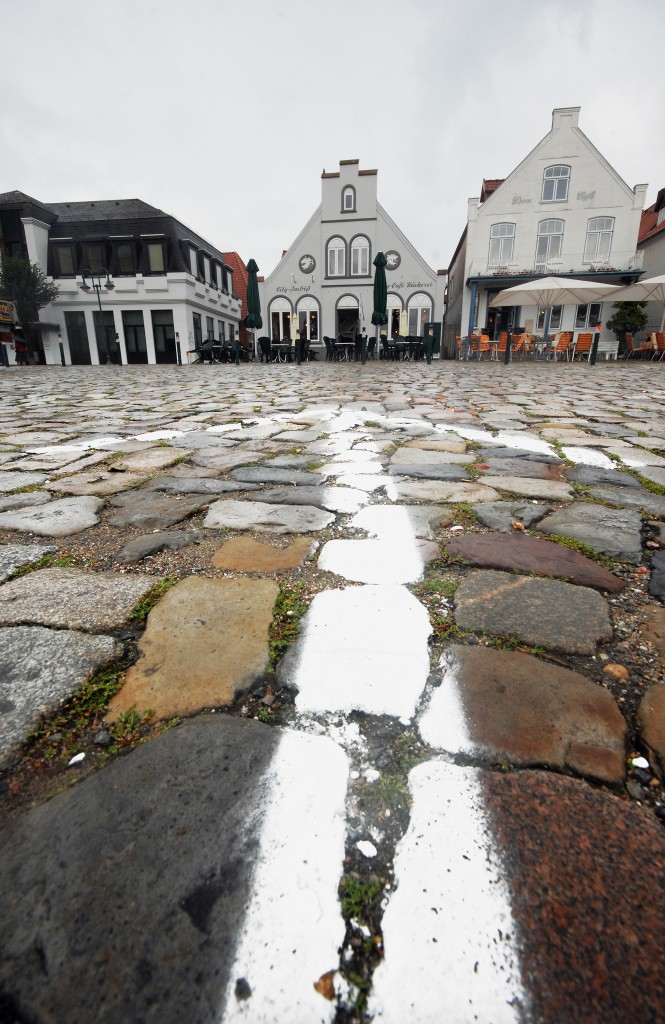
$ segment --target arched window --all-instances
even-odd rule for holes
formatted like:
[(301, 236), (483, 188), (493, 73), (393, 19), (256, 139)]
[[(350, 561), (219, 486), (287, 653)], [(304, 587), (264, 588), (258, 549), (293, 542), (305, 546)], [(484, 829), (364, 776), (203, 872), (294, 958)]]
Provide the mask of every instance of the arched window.
[(489, 267), (503, 266), (513, 258), (513, 254), (515, 233), (515, 223), (499, 223), (491, 226), (490, 231), (490, 240), (488, 262)]
[(317, 341), (319, 338), (319, 308), (316, 299), (310, 296), (305, 296), (298, 301), (297, 305), (298, 331), (304, 326), (307, 331), (307, 338), (311, 341)]
[(423, 336), (423, 325), (432, 319), (432, 303), (430, 297), (424, 293), (416, 293), (409, 299), (408, 306), (408, 332), (409, 336)]
[(270, 309), (271, 338), (273, 342), (277, 342), (290, 339), (291, 335), (291, 306), (287, 299), (282, 298), (277, 298), (270, 303)]
[(369, 262), (370, 244), (368, 239), (364, 236), (358, 236), (351, 242), (351, 276), (367, 276), (369, 273)]
[(563, 201), (567, 200), (570, 177), (570, 166), (566, 165), (555, 165), (545, 168), (544, 172), (541, 202)]
[(591, 218), (588, 222), (584, 254), (584, 262), (587, 263), (592, 261), (601, 260), (605, 261), (609, 260), (614, 224), (614, 218), (608, 217)]
[(559, 219), (549, 219), (539, 222), (538, 231), (536, 257), (536, 270), (544, 269), (549, 261), (559, 258), (561, 254), (564, 225), (564, 221)]
[(327, 249), (327, 268), (329, 277), (340, 276), (345, 276), (346, 270), (346, 242), (340, 237), (334, 237), (329, 241)]
[[(402, 332), (401, 325), (402, 301), (400, 297), (393, 293), (389, 293), (387, 297), (386, 310), (388, 318), (387, 327), (387, 332), (389, 337), (407, 333), (406, 329)], [(381, 329), (386, 331), (386, 328)]]
[(344, 188), (342, 192), (342, 212), (355, 212), (356, 204), (355, 188), (349, 185)]

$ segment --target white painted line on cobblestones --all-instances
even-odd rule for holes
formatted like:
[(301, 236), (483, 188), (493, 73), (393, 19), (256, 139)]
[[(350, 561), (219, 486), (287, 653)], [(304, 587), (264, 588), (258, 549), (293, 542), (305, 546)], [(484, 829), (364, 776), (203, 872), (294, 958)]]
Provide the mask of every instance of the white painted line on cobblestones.
[[(268, 768), (257, 784), (261, 790), (255, 818), (245, 824), (247, 829), (257, 834), (259, 847), (250, 896), (224, 1002), (219, 1018), (220, 1023), (276, 1024), (279, 1020), (291, 1024), (326, 1024), (334, 1017), (334, 1006), (314, 989), (314, 984), (328, 971), (337, 970), (345, 929), (337, 894), (343, 864), (345, 835), (345, 801), (349, 762), (340, 747), (331, 740), (285, 730)], [(239, 998), (235, 991), (238, 980), (243, 978), (251, 990), (249, 998)]]
[(375, 970), (368, 1011), (384, 1024), (471, 1024), (517, 1024), (526, 1005), (514, 939), (515, 930), (508, 889), (502, 874), (501, 859), (489, 831), (478, 770), (457, 767), (437, 761), (420, 765), (410, 773), (409, 784), (413, 799), (409, 829), (397, 848), (395, 867), (397, 890), (391, 898), (383, 918), (385, 961)]
[(561, 447), (565, 457), (576, 464), (585, 465), (605, 469), (616, 469), (615, 463), (602, 453), (591, 448), (570, 446)]

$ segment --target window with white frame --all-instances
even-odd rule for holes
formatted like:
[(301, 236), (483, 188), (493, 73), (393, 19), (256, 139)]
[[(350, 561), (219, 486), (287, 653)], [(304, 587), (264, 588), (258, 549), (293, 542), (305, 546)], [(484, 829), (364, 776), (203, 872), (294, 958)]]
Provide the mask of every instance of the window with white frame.
[(428, 295), (424, 293), (417, 293), (409, 299), (408, 306), (408, 332), (409, 336), (423, 336), (424, 330), (423, 331), (424, 324), (432, 319), (432, 302)]
[(319, 337), (319, 312), (318, 305), (315, 299), (311, 297), (307, 297), (300, 300), (297, 305), (298, 327), (299, 332), (304, 326), (306, 330), (306, 337), (311, 341), (317, 341)]
[(329, 241), (327, 251), (327, 265), (329, 277), (340, 276), (345, 276), (346, 270), (346, 242), (340, 237), (334, 237)]
[(489, 248), (488, 265), (495, 267), (502, 266), (512, 260), (514, 247), (515, 231), (515, 223), (499, 223), (491, 226), (490, 231), (490, 241)]
[(352, 186), (348, 186), (343, 189), (342, 198), (342, 212), (351, 212), (355, 211), (355, 191)]
[[(557, 306), (552, 306), (549, 327), (550, 331), (558, 331), (561, 327), (563, 307), (562, 305), (555, 305)], [(537, 323), (537, 329), (542, 330), (544, 329), (546, 310), (542, 308), (538, 310)]]
[(614, 218), (608, 217), (599, 217), (588, 220), (584, 254), (584, 264), (597, 260), (608, 261), (610, 254), (614, 224)]
[(369, 240), (363, 236), (359, 236), (353, 239), (351, 246), (351, 276), (367, 276), (369, 273)]
[(559, 219), (547, 219), (539, 223), (536, 254), (536, 268), (545, 268), (546, 264), (551, 260), (557, 259), (561, 254), (564, 225), (564, 221)]
[(544, 169), (541, 201), (546, 202), (565, 201), (568, 197), (568, 193), (570, 178), (570, 166), (566, 165), (554, 165)]
[(270, 306), (270, 310), (271, 338), (273, 342), (280, 342), (284, 340), (290, 340), (291, 336), (291, 306), (287, 299), (281, 298), (273, 300)]
[(575, 329), (594, 328), (596, 324), (601, 323), (602, 303), (592, 303), (588, 304), (582, 304), (577, 306), (575, 321)]

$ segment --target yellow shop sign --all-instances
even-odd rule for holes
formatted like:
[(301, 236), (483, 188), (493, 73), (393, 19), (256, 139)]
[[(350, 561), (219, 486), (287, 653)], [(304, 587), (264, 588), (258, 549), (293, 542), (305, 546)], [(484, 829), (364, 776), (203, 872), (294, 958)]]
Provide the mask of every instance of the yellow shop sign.
[(0, 300), (0, 322), (6, 322), (13, 323), (15, 318), (13, 303), (4, 300)]

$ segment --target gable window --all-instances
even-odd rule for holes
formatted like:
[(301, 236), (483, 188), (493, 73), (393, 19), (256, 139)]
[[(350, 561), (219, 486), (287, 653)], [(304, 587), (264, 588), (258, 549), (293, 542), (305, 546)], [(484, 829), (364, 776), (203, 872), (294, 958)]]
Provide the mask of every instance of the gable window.
[(346, 242), (340, 237), (333, 237), (328, 244), (327, 257), (328, 277), (341, 276), (345, 276), (346, 270)]
[(116, 262), (115, 275), (134, 275), (134, 263), (133, 246), (131, 242), (117, 244), (116, 250)]
[(73, 246), (58, 246), (54, 249), (56, 257), (57, 276), (75, 276), (74, 251)]
[(369, 273), (369, 240), (363, 236), (358, 236), (353, 241), (351, 245), (351, 274), (354, 276), (367, 276)]
[(343, 189), (342, 196), (342, 212), (355, 212), (356, 203), (355, 200), (355, 189), (351, 186), (347, 186)]
[(104, 243), (89, 243), (84, 245), (83, 254), (83, 264), (85, 269), (95, 272), (105, 268), (105, 250)]
[(541, 202), (563, 201), (567, 200), (570, 177), (570, 167), (567, 165), (554, 165), (545, 169), (544, 173)]
[(512, 260), (513, 255), (515, 232), (515, 224), (511, 223), (499, 223), (491, 226), (488, 265), (494, 267), (502, 266)]
[(564, 221), (559, 219), (549, 219), (540, 222), (538, 226), (538, 232), (536, 256), (536, 270), (544, 269), (549, 261), (556, 259), (561, 255)]
[(160, 241), (155, 243), (148, 243), (147, 248), (148, 261), (150, 273), (164, 273), (165, 269), (164, 250), (163, 246)]
[(584, 254), (584, 262), (586, 263), (597, 260), (609, 260), (614, 224), (614, 218), (608, 217), (591, 218), (588, 222)]
[(592, 327), (601, 322), (602, 303), (591, 303), (589, 304), (582, 304), (577, 306), (575, 321), (575, 329), (582, 329)]

